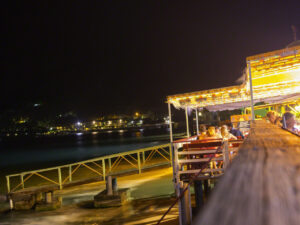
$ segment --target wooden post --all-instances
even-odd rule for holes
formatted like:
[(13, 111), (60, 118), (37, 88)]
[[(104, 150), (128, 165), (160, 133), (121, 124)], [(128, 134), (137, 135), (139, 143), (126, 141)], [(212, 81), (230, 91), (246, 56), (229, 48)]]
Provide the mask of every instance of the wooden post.
[(224, 143), (223, 152), (223, 168), (226, 169), (228, 167), (229, 163), (229, 156), (228, 145), (228, 141), (227, 139)]
[(7, 190), (9, 194), (10, 191), (10, 177), (8, 176), (6, 176), (7, 186)]
[(192, 221), (192, 216), (191, 203), (190, 192), (190, 188), (188, 183), (185, 183), (181, 182), (181, 186), (180, 191), (181, 193), (186, 187), (187, 189), (183, 195), (184, 196), (180, 199), (181, 211), (181, 224), (184, 225), (190, 225)]
[(112, 182), (112, 176), (107, 176), (106, 183), (106, 191), (107, 195), (113, 195)]
[(117, 178), (112, 178), (112, 188), (113, 192), (117, 192), (118, 190), (117, 182)]
[(105, 159), (102, 159), (102, 169), (103, 175), (102, 173), (103, 177), (103, 180), (105, 180), (106, 173), (105, 168)]
[(203, 181), (204, 185), (203, 184), (204, 187), (204, 191), (205, 199), (206, 201), (210, 192), (208, 179), (207, 179)]
[(21, 174), (20, 177), (21, 179), (22, 189), (24, 189), (24, 183), (23, 174)]
[(60, 190), (62, 189), (62, 180), (61, 173), (61, 169), (59, 166), (58, 171), (59, 186)]
[(14, 203), (12, 199), (11, 198), (10, 196), (9, 198), (10, 209), (11, 211), (14, 207)]
[(72, 166), (70, 164), (69, 169), (69, 182), (72, 182)]
[(141, 167), (140, 156), (140, 152), (137, 153), (138, 162), (138, 166), (139, 174), (141, 174)]
[(46, 192), (45, 195), (45, 199), (46, 203), (52, 203), (52, 192)]
[(203, 200), (203, 192), (202, 181), (200, 180), (194, 180), (194, 186), (195, 196), (196, 208), (199, 209), (203, 206), (204, 201)]

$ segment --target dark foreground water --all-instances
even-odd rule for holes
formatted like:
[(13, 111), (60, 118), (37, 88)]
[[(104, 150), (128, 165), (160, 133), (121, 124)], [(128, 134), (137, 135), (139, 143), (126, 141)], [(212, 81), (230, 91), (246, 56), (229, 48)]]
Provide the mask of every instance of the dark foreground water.
[[(68, 136), (54, 136), (32, 137), (18, 137), (3, 139), (0, 143), (0, 150), (1, 154), (0, 161), (0, 184), (5, 182), (4, 176), (9, 174), (29, 170), (45, 168), (52, 166), (61, 165), (73, 162), (80, 161), (96, 157), (148, 147), (168, 143), (169, 141), (169, 134), (167, 130), (158, 129), (149, 131), (146, 130), (142, 130), (138, 132), (129, 132), (123, 131), (99, 133), (95, 132), (86, 134), (80, 133)], [(0, 185), (0, 193), (5, 191), (2, 185)]]

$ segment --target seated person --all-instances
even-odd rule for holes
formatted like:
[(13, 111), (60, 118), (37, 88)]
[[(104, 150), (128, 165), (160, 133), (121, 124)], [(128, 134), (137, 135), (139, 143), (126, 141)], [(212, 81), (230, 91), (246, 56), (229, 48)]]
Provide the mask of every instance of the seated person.
[(280, 122), (281, 118), (277, 115), (275, 111), (269, 111), (266, 115), (266, 120), (270, 123), (276, 125), (281, 125)]
[(207, 130), (206, 134), (198, 138), (201, 140), (202, 139), (221, 139), (222, 137), (221, 135), (216, 133), (215, 128), (214, 126), (210, 126)]
[(230, 133), (229, 133), (226, 125), (223, 125), (221, 128), (221, 135), (224, 140), (231, 140), (229, 139), (233, 140), (232, 139), (236, 140), (237, 138), (237, 137)]
[(283, 127), (284, 128), (285, 128), (295, 133), (300, 134), (300, 132), (296, 127), (295, 129), (296, 121), (295, 116), (294, 114), (290, 112), (286, 112), (286, 114), (285, 112), (282, 119)]
[(202, 124), (201, 124), (199, 128), (199, 132), (198, 139), (203, 139), (204, 136), (205, 138), (206, 132), (206, 125)]
[(228, 123), (227, 125), (229, 132), (230, 133), (234, 135), (236, 137), (242, 137), (240, 138), (244, 139), (244, 137), (241, 131), (237, 129), (235, 129), (233, 128), (233, 124), (232, 123)]

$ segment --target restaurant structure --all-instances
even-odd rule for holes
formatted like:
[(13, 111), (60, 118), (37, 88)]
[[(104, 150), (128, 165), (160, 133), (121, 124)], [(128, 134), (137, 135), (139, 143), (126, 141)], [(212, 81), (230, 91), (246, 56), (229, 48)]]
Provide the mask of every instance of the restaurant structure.
[[(295, 110), (300, 102), (300, 40), (293, 42), (285, 48), (278, 50), (252, 56), (246, 58), (247, 67), (245, 71), (243, 83), (239, 85), (186, 93), (167, 96), (167, 102), (169, 105), (169, 112), (172, 104), (176, 109), (193, 110), (200, 110), (205, 108), (211, 111), (233, 110), (236, 109), (246, 108), (259, 102), (267, 104), (270, 109), (272, 105), (285, 104), (291, 106), (291, 110)], [(253, 114), (253, 118), (255, 117), (254, 110), (252, 110)], [(197, 114), (196, 112), (196, 119), (198, 122)]]

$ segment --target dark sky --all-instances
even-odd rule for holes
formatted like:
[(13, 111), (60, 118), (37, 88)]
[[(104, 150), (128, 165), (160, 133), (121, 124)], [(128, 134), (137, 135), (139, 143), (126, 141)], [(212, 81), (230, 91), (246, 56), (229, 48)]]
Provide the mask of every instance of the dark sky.
[(160, 0), (116, 1), (40, 1), (6, 1), (5, 5), (1, 4), (1, 97), (0, 104), (3, 109), (29, 102), (41, 101), (60, 110), (72, 109), (86, 116), (98, 115), (103, 113), (153, 109), (168, 110), (164, 103), (166, 95), (233, 85), (245, 66), (245, 60), (247, 56), (283, 48), (293, 40), (291, 25), (296, 25), (300, 37), (300, 0), (264, 1), (164, 1)]

